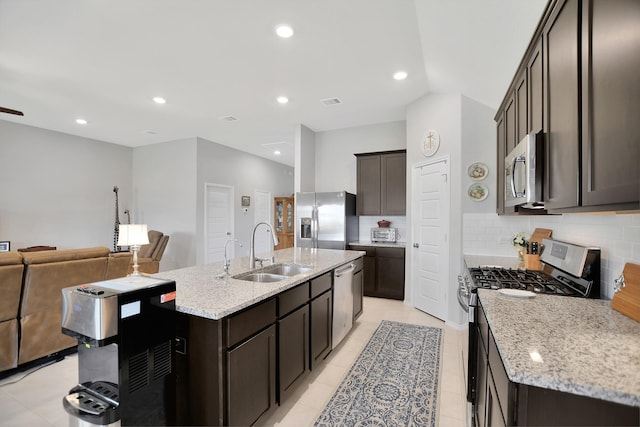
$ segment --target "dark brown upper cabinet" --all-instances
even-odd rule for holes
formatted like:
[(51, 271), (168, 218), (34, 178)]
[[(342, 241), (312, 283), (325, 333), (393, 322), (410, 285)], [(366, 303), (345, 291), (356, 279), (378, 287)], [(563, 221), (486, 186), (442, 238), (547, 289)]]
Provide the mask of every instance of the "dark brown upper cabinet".
[(640, 21), (640, 2), (635, 0), (598, 1), (591, 0), (583, 4), (582, 19), (582, 206), (590, 206), (631, 203), (637, 206), (640, 190), (640, 132), (634, 127), (640, 115), (640, 38), (638, 32)]
[(632, 127), (640, 113), (640, 79), (636, 78), (640, 65), (640, 39), (637, 35), (637, 24), (640, 20), (640, 3), (636, 0), (550, 0), (515, 76), (496, 115), (498, 166), (497, 212), (501, 214), (522, 213), (521, 209), (504, 209), (504, 157), (526, 133), (544, 131), (543, 161), (544, 167), (544, 200), (546, 209), (552, 213), (640, 209), (640, 134)]
[(542, 37), (539, 37), (537, 42), (529, 58), (527, 65), (528, 97), (528, 133), (537, 133), (543, 130), (543, 105), (544, 99), (543, 56), (543, 44)]
[(545, 162), (544, 196), (545, 206), (549, 209), (555, 209), (579, 206), (579, 161), (580, 157), (579, 74), (579, 4), (578, 0), (566, 0), (559, 2), (543, 30), (545, 49), (545, 89), (546, 101), (544, 102)]
[(358, 215), (406, 215), (406, 150), (398, 150), (396, 151), (357, 154), (357, 197), (356, 202)]

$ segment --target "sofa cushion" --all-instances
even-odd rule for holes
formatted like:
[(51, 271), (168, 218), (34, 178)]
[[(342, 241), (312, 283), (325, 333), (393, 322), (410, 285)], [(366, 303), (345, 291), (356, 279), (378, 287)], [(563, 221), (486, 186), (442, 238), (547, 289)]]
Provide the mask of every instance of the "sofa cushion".
[[(62, 317), (61, 308), (55, 311), (49, 312), (44, 311), (28, 315), (21, 318), (21, 334), (18, 364), (23, 364), (27, 362), (41, 358), (72, 347), (77, 346), (77, 341), (61, 332), (61, 327)], [(54, 329), (52, 325), (56, 326)]]
[(23, 258), (21, 254), (17, 252), (4, 252), (0, 253), (0, 266), (22, 264), (23, 262)]
[(119, 253), (114, 253), (109, 255), (108, 259), (107, 270), (105, 275), (104, 280), (109, 280), (117, 278), (124, 277), (128, 274), (129, 268), (132, 263), (132, 253), (128, 252), (121, 252)]
[(2, 371), (17, 367), (18, 359), (18, 320), (16, 319), (0, 322), (0, 371)]
[(24, 266), (22, 263), (22, 257), (19, 253), (13, 252), (8, 252), (4, 253), (0, 253), (0, 322), (17, 318), (21, 292), (22, 288), (22, 282)]

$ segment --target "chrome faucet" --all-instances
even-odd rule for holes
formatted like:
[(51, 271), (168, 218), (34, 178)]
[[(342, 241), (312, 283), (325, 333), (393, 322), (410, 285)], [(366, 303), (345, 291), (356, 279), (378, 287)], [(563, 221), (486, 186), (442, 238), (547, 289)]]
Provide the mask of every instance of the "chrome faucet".
[[(230, 238), (225, 242), (224, 253), (224, 266), (223, 264), (224, 271), (226, 275), (229, 275), (229, 269), (231, 261), (232, 260), (228, 259), (227, 252), (228, 244), (231, 242), (238, 242), (238, 239), (234, 239)], [(242, 243), (238, 243), (239, 246), (242, 247)]]
[[(263, 261), (268, 259), (256, 258), (255, 253), (255, 244), (254, 244), (256, 229), (262, 224), (266, 225), (269, 229), (271, 233), (272, 237), (273, 246), (275, 247), (279, 244), (279, 240), (271, 224), (263, 221), (259, 222), (254, 226), (250, 242), (250, 253), (249, 268), (254, 270), (256, 261), (262, 266)], [(274, 258), (272, 255), (271, 260), (273, 264)]]

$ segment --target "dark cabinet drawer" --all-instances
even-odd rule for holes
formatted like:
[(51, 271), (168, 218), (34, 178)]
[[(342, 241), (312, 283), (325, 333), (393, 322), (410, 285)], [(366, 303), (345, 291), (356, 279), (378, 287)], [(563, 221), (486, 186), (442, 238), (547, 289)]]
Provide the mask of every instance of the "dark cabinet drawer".
[(276, 300), (273, 298), (265, 302), (259, 304), (228, 318), (226, 323), (227, 335), (227, 347), (232, 347), (245, 339), (258, 332), (269, 325), (274, 323), (276, 319)]
[(398, 258), (404, 258), (405, 254), (405, 252), (404, 248), (394, 248), (380, 247), (376, 249), (376, 253), (377, 257)]
[(365, 256), (370, 257), (375, 257), (376, 255), (376, 247), (364, 246), (350, 245), (350, 249), (352, 250), (363, 251), (366, 253)]
[(303, 284), (289, 290), (285, 291), (278, 296), (278, 317), (283, 317), (297, 308), (308, 302), (309, 298), (309, 281)]
[(332, 272), (330, 272), (318, 277), (311, 280), (311, 293), (310, 297), (314, 298), (326, 291), (332, 288)]

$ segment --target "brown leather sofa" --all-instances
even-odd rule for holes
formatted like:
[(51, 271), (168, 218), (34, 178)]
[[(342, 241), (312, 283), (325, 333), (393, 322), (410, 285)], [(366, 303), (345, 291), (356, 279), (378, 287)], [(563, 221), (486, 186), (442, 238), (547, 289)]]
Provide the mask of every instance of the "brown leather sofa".
[(2, 371), (16, 367), (18, 362), (18, 339), (19, 335), (18, 316), (18, 311), (22, 286), (22, 281), (24, 266), (22, 260), (22, 256), (16, 252), (7, 252), (5, 253), (0, 253), (0, 291), (2, 295), (0, 298), (0, 371)]
[(131, 262), (131, 253), (110, 254), (108, 247), (95, 247), (90, 248), (0, 254), (0, 282), (3, 296), (0, 300), (0, 371), (13, 368), (75, 346), (77, 341), (61, 333), (61, 288), (126, 276)]

